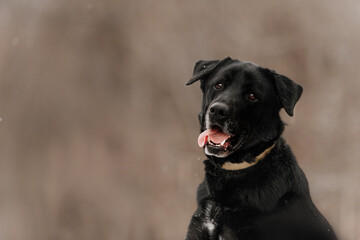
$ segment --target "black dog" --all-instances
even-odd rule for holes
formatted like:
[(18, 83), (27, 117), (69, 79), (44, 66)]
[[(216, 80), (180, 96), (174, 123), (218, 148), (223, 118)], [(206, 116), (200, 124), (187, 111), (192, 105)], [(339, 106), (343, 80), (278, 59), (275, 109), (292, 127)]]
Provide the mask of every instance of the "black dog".
[(281, 137), (285, 125), (278, 115), (282, 107), (292, 117), (294, 108), (302, 93), (302, 87), (288, 78), (273, 71), (247, 62), (226, 58), (222, 60), (210, 61), (198, 61), (194, 68), (194, 75), (187, 84), (188, 85), (200, 80), (203, 97), (202, 109), (198, 116), (201, 126), (201, 133), (198, 140), (199, 146), (203, 148), (208, 159), (204, 161), (206, 173), (205, 179), (198, 188), (197, 197), (198, 207), (191, 220), (186, 239), (191, 240), (201, 239), (278, 240), (333, 240), (337, 239), (330, 225), (313, 204), (310, 196), (307, 179), (298, 165), (296, 160), (289, 147)]

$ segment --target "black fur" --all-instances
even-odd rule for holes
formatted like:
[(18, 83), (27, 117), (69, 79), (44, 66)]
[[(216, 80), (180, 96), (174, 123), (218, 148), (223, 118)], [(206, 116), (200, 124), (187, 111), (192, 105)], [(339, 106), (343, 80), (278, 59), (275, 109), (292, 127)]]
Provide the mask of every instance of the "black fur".
[[(199, 119), (202, 131), (206, 130), (205, 119), (209, 107), (216, 101), (229, 105), (230, 111), (226, 119), (210, 119), (211, 124), (226, 128), (228, 133), (238, 136), (239, 146), (234, 148), (230, 154), (224, 157), (219, 157), (217, 151), (213, 150), (214, 155), (207, 155), (208, 159), (204, 161), (206, 174), (204, 180), (198, 188), (197, 197), (198, 207), (191, 220), (186, 239), (191, 240), (219, 239), (240, 240), (331, 240), (337, 239), (330, 225), (317, 209), (311, 200), (307, 180), (290, 149), (281, 136), (284, 129), (284, 125), (279, 116), (279, 111), (282, 107), (292, 117), (295, 104), (302, 94), (302, 87), (286, 77), (251, 63), (225, 58), (224, 60), (206, 61), (199, 61), (195, 64), (194, 75), (187, 84), (188, 85), (200, 80), (203, 94), (203, 101)], [(253, 162), (255, 157), (274, 144), (275, 145), (268, 155), (253, 166), (246, 169), (233, 171), (220, 168), (224, 162), (240, 163), (246, 161)], [(255, 93), (257, 101), (250, 101), (247, 97), (249, 93)], [(224, 89), (216, 90), (213, 86), (218, 83), (222, 83)]]

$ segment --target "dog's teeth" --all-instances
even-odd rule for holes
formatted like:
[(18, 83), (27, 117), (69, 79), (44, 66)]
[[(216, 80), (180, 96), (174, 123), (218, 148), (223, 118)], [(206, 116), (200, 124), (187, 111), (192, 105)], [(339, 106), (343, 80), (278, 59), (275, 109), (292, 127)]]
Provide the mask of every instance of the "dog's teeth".
[(225, 144), (226, 140), (227, 139), (223, 140), (220, 144), (222, 146)]

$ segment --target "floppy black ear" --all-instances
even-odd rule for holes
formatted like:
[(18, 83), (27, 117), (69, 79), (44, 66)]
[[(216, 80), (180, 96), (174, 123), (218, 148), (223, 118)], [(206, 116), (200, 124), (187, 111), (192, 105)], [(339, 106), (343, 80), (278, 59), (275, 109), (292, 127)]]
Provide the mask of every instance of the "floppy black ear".
[(186, 84), (186, 85), (190, 85), (195, 82), (208, 75), (214, 70), (219, 60), (212, 60), (208, 61), (200, 60), (195, 64), (193, 72), (193, 76)]
[(190, 85), (195, 82), (199, 80), (203, 80), (207, 77), (212, 73), (214, 72), (214, 70), (223, 65), (229, 62), (230, 59), (231, 61), (233, 60), (229, 57), (228, 57), (224, 59), (220, 61), (221, 60), (211, 60), (207, 61), (203, 60), (200, 60), (195, 64), (193, 72), (193, 76), (186, 84), (186, 85)]
[(276, 73), (277, 72), (273, 72), (274, 76), (274, 83), (276, 92), (283, 107), (289, 116), (293, 116), (293, 112), (295, 105), (301, 96), (303, 89), (302, 87), (287, 77)]

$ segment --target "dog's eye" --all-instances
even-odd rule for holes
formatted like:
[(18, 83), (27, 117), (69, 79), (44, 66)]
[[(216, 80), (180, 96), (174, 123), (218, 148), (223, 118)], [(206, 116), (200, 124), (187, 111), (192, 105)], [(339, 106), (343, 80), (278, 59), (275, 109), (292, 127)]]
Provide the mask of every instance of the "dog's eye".
[(223, 84), (221, 83), (217, 83), (214, 87), (215, 89), (220, 90), (223, 88)]
[(255, 94), (251, 93), (250, 93), (246, 95), (247, 99), (251, 101), (252, 102), (257, 102), (258, 100)]

